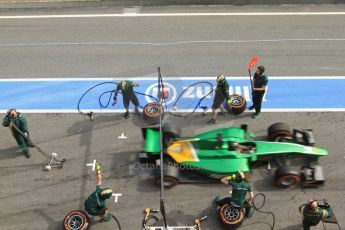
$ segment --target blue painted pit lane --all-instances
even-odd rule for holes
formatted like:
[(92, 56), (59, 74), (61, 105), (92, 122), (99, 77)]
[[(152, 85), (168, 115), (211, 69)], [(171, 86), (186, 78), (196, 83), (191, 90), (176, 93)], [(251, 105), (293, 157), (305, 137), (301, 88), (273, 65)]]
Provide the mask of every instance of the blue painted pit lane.
[[(80, 108), (86, 111), (109, 112), (122, 112), (124, 108), (122, 104), (122, 96), (118, 95), (118, 104), (114, 107), (110, 105), (106, 108), (102, 108), (99, 103), (99, 97), (102, 93), (114, 90), (117, 84), (122, 79), (94, 79), (0, 79), (0, 110), (3, 112), (10, 108), (16, 108), (23, 111), (30, 112), (77, 112), (77, 105), (80, 98), (88, 89), (102, 82), (111, 82), (99, 86), (90, 91), (81, 101)], [(325, 77), (269, 77), (268, 89), (263, 102), (263, 111), (345, 111), (345, 77), (336, 77), (329, 76)], [(177, 98), (185, 88), (199, 81), (204, 81), (209, 82), (215, 86), (215, 77), (181, 77), (179, 78), (169, 78), (163, 79), (169, 92), (169, 96), (166, 101), (169, 109), (175, 103)], [(200, 99), (212, 90), (209, 84), (201, 83), (187, 89), (176, 104), (178, 111), (190, 111), (194, 109)], [(230, 86), (230, 93), (242, 94), (247, 99), (247, 106), (251, 105), (251, 93), (249, 77), (228, 78)], [(132, 80), (140, 84), (134, 89), (141, 93), (157, 97), (158, 91), (156, 78), (137, 78)], [(147, 96), (137, 94), (141, 107), (154, 100)], [(212, 106), (213, 94), (211, 94), (202, 101), (201, 105)], [(106, 105), (111, 97), (110, 93), (106, 93), (101, 98), (101, 104)]]

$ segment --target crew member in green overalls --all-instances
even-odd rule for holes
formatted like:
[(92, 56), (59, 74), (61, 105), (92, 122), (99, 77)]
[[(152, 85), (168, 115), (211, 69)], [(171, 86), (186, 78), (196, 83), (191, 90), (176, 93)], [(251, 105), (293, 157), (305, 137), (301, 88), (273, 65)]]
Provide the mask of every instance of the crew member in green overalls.
[(299, 207), (299, 210), (302, 215), (303, 222), (303, 230), (309, 230), (311, 226), (315, 226), (317, 225), (326, 218), (330, 217), (332, 213), (330, 206), (326, 203), (327, 207), (326, 209), (325, 209), (318, 207), (318, 203), (314, 200), (310, 200), (307, 204), (304, 204)]
[(126, 110), (125, 115), (125, 119), (128, 119), (129, 117), (129, 105), (130, 101), (134, 104), (135, 108), (135, 112), (138, 113), (139, 111), (138, 109), (139, 103), (138, 99), (134, 92), (133, 87), (137, 87), (140, 85), (137, 83), (133, 82), (129, 80), (122, 80), (117, 86), (115, 92), (113, 103), (113, 107), (117, 102), (117, 96), (120, 90), (121, 90), (123, 98), (123, 104)]
[[(254, 195), (251, 184), (248, 182), (244, 174), (240, 169), (236, 173), (230, 176), (222, 178), (221, 181), (223, 184), (232, 186), (232, 193), (231, 197), (228, 197), (221, 199), (216, 198), (216, 204), (219, 208), (225, 204), (231, 204), (236, 206), (240, 208), (244, 208), (245, 210), (245, 215), (246, 217), (250, 217), (252, 213), (251, 212), (251, 207), (250, 202), (252, 202)], [(249, 192), (249, 197), (247, 200), (247, 195)]]
[(215, 92), (215, 96), (213, 101), (212, 110), (212, 118), (207, 122), (210, 124), (216, 124), (217, 122), (217, 109), (220, 108), (222, 114), (225, 114), (225, 110), (223, 104), (226, 99), (227, 102), (230, 98), (229, 91), (229, 85), (224, 75), (222, 74), (221, 74), (217, 76), (217, 86)]
[(101, 217), (101, 221), (108, 221), (112, 219), (112, 216), (108, 211), (106, 207), (106, 200), (109, 199), (112, 195), (112, 190), (109, 188), (102, 188), (102, 179), (101, 166), (99, 162), (96, 163), (97, 174), (97, 178), (96, 191), (91, 194), (84, 203), (85, 209), (89, 215), (93, 216), (97, 216)]
[(263, 98), (266, 92), (266, 90), (268, 82), (268, 78), (266, 74), (265, 73), (265, 67), (263, 66), (258, 66), (256, 71), (253, 77), (252, 86), (252, 94), (253, 105), (247, 109), (251, 110), (255, 109), (255, 113), (252, 114), (252, 118), (256, 118), (261, 112), (261, 107)]
[[(15, 139), (20, 149), (19, 151), (23, 152), (25, 157), (30, 158), (29, 147), (31, 146), (29, 142), (24, 136), (28, 137), (29, 134), (27, 121), (22, 113), (16, 111), (16, 109), (10, 109), (9, 111), (8, 109), (6, 116), (4, 117), (2, 125), (5, 127), (9, 127), (13, 136)], [(24, 135), (23, 137), (13, 126), (15, 125)]]

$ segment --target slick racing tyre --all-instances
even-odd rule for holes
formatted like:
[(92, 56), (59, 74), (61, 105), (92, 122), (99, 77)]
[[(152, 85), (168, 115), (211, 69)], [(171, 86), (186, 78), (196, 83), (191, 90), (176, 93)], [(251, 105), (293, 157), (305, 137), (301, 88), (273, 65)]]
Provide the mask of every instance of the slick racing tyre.
[(268, 129), (268, 137), (269, 141), (275, 141), (279, 140), (280, 137), (292, 137), (292, 135), (290, 131), (290, 129), (288, 125), (284, 123), (273, 123)]
[(283, 167), (278, 168), (275, 174), (275, 183), (278, 187), (283, 188), (292, 188), (301, 183), (301, 174), (297, 171), (287, 166), (283, 166)]
[(152, 103), (148, 103), (143, 109), (143, 118), (148, 122), (153, 125), (158, 124), (160, 119), (160, 112), (162, 112), (162, 120), (164, 117), (164, 112), (163, 108), (161, 104), (157, 102), (150, 102)]
[[(165, 188), (169, 189), (179, 184), (179, 176), (180, 172), (179, 171), (179, 167), (174, 165), (174, 162), (166, 162), (163, 169), (164, 173), (163, 183)], [(157, 169), (155, 173), (155, 184), (160, 187), (161, 186), (160, 167), (157, 167)]]
[(234, 207), (229, 204), (225, 204), (219, 208), (217, 215), (218, 215), (218, 219), (222, 227), (229, 230), (238, 228), (243, 222), (244, 220), (244, 213), (243, 209), (237, 208)]
[(64, 230), (85, 230), (88, 228), (89, 224), (89, 219), (88, 215), (84, 212), (80, 210), (74, 210), (76, 211), (72, 211), (66, 215), (63, 222), (64, 228)]
[(246, 100), (243, 96), (236, 94), (232, 94), (234, 95), (230, 95), (230, 101), (225, 102), (224, 107), (225, 105), (225, 109), (229, 112), (231, 112), (236, 115), (240, 114), (244, 112), (246, 107)]

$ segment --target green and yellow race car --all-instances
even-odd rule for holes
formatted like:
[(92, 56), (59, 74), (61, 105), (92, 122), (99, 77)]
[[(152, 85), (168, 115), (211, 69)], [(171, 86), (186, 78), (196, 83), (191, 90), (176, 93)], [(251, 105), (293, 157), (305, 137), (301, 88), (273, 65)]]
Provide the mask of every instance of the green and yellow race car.
[[(270, 163), (274, 161), (278, 166), (276, 171), (274, 180), (276, 185), (283, 188), (288, 188), (293, 187), (300, 183), (304, 186), (317, 186), (322, 185), (325, 181), (321, 167), (318, 163), (318, 159), (322, 156), (328, 155), (328, 151), (324, 148), (314, 146), (315, 140), (311, 129), (295, 129), (291, 132), (290, 128), (285, 123), (275, 123), (268, 128), (268, 141), (255, 140), (253, 133), (247, 131), (247, 125), (243, 125), (239, 127), (220, 128), (191, 137), (187, 138), (181, 138), (178, 133), (174, 132), (168, 124), (163, 124), (162, 129), (162, 134), (164, 154), (164, 185), (167, 187), (172, 187), (178, 184), (180, 180), (179, 176), (181, 169), (191, 171), (197, 174), (216, 179), (229, 175), (239, 170), (246, 172), (250, 172), (252, 166), (260, 162), (267, 162), (270, 168)], [(145, 140), (144, 151), (139, 154), (141, 161), (155, 164), (160, 166), (160, 131), (159, 127), (150, 127), (141, 129)], [(294, 167), (290, 164), (292, 158), (302, 158), (307, 160)], [(156, 179), (156, 185), (160, 184), (160, 176), (158, 173)]]

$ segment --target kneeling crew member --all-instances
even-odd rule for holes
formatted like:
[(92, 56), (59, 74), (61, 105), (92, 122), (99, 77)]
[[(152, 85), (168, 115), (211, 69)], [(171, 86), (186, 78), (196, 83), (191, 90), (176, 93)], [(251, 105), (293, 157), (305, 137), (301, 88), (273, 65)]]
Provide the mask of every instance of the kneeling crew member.
[(103, 189), (101, 183), (102, 185), (102, 180), (101, 167), (99, 162), (96, 163), (97, 173), (97, 180), (96, 191), (91, 194), (84, 203), (85, 209), (89, 215), (93, 216), (97, 216), (101, 217), (101, 221), (108, 221), (112, 219), (112, 216), (108, 211), (106, 207), (106, 200), (110, 198), (112, 195), (112, 189), (108, 188)]
[(115, 92), (113, 103), (112, 105), (114, 106), (117, 102), (117, 96), (120, 90), (121, 90), (123, 98), (123, 104), (126, 110), (125, 115), (125, 119), (128, 119), (129, 117), (129, 105), (130, 101), (134, 104), (135, 108), (135, 112), (139, 112), (138, 108), (139, 104), (138, 98), (137, 97), (134, 92), (133, 87), (137, 87), (140, 85), (137, 83), (135, 83), (129, 80), (122, 80), (117, 86)]
[(303, 230), (309, 230), (311, 226), (315, 226), (317, 225), (326, 218), (330, 217), (332, 212), (329, 206), (330, 205), (326, 205), (329, 207), (327, 209), (323, 209), (319, 207), (318, 208), (318, 204), (316, 200), (311, 200), (306, 204), (304, 204), (299, 207), (299, 210), (302, 215), (303, 222)]
[[(254, 193), (253, 193), (251, 184), (247, 181), (245, 180), (245, 176), (243, 172), (239, 169), (236, 173), (230, 176), (222, 178), (221, 181), (223, 184), (232, 186), (232, 195), (231, 197), (227, 197), (220, 200), (216, 200), (216, 203), (218, 207), (220, 207), (228, 203), (228, 204), (232, 203), (237, 206), (241, 208), (245, 208), (246, 209), (245, 214), (247, 218), (250, 213), (251, 209), (251, 208), (250, 204), (248, 203), (252, 201), (254, 197)], [(247, 198), (247, 193), (249, 193), (249, 197), (247, 201), (246, 196)]]
[[(3, 120), (2, 126), (3, 125), (5, 127), (9, 127), (13, 136), (17, 143), (20, 149), (19, 151), (23, 152), (25, 157), (30, 158), (31, 155), (29, 153), (29, 148), (31, 145), (27, 139), (25, 137), (28, 137), (28, 126), (27, 121), (22, 113), (16, 111), (16, 109), (9, 109), (7, 113)], [(12, 126), (14, 125), (26, 136), (24, 137)]]

